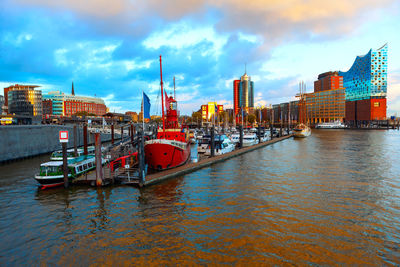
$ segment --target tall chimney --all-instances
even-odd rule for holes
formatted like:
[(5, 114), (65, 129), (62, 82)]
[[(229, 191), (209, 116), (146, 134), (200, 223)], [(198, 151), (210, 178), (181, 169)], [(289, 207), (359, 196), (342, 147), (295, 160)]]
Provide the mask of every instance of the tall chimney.
[(72, 83), (72, 93), (70, 94), (75, 95), (73, 81)]

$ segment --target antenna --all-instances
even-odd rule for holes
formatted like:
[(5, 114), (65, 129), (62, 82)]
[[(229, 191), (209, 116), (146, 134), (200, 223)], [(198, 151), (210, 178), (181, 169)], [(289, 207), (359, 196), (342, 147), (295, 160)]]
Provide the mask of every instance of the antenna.
[(247, 74), (247, 63), (245, 63), (245, 74)]
[(173, 77), (174, 91), (174, 98), (176, 101), (175, 92), (175, 76)]

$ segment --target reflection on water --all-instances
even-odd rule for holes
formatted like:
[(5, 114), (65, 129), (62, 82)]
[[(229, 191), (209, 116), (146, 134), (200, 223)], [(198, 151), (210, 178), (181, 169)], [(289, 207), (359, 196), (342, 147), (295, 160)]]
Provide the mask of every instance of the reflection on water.
[(108, 187), (104, 188), (76, 187), (69, 189), (38, 190), (36, 183), (32, 178), (40, 163), (48, 159), (48, 155), (11, 164), (0, 166), (0, 265), (30, 265), (34, 264), (63, 265), (123, 265), (171, 265), (171, 262), (187, 265), (199, 264), (204, 265), (226, 264), (245, 265), (252, 263), (260, 265), (314, 264), (323, 265), (400, 265), (400, 154), (400, 134), (396, 131), (381, 131), (315, 130), (309, 138), (287, 140), (175, 179), (144, 189), (129, 187)]

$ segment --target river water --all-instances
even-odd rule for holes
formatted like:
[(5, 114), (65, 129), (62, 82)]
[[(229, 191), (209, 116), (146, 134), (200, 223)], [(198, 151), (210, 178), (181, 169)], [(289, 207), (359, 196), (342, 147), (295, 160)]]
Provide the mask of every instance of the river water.
[(140, 190), (136, 188), (120, 186), (102, 188), (76, 187), (66, 190), (62, 188), (40, 191), (32, 178), (40, 163), (48, 159), (48, 155), (0, 166), (0, 265), (85, 265), (161, 265), (165, 266), (190, 265), (348, 265), (400, 265), (400, 131), (314, 130), (312, 135), (305, 139), (289, 139), (177, 178)]

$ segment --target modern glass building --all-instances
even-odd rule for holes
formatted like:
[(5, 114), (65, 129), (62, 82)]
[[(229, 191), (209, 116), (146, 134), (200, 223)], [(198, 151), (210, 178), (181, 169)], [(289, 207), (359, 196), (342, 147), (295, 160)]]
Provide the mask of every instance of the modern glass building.
[(31, 116), (42, 116), (42, 94), (41, 90), (34, 90), (39, 86), (23, 85), (19, 85), (17, 84), (3, 89), (7, 93), (7, 97), (5, 97), (5, 103), (8, 108), (8, 113), (11, 114)]
[(387, 58), (388, 46), (387, 44), (376, 50), (370, 50), (365, 56), (357, 56), (351, 68), (346, 72), (339, 72), (339, 76), (343, 76), (343, 84), (346, 89), (346, 101), (353, 101), (374, 98), (386, 98), (387, 90)]
[(2, 111), (4, 103), (4, 98), (1, 94), (0, 97), (0, 114), (2, 114)]
[(52, 108), (48, 110), (52, 110), (52, 115), (66, 116), (70, 116), (74, 115), (79, 112), (86, 112), (94, 114), (99, 116), (104, 114), (108, 111), (104, 102), (101, 98), (93, 97), (88, 97), (72, 95), (67, 95), (60, 91), (52, 91), (43, 95), (43, 100), (50, 100), (52, 104)]
[[(247, 75), (247, 73), (240, 77), (242, 78), (239, 80), (234, 80), (233, 85), (233, 91), (234, 109), (235, 115), (240, 115), (240, 114), (242, 110), (247, 112), (248, 113), (252, 113), (252, 112), (254, 108), (254, 83), (255, 82), (251, 81), (251, 77)], [(238, 117), (237, 119), (237, 123), (239, 121)]]
[(343, 76), (343, 84), (346, 90), (345, 96), (346, 102), (346, 120), (355, 123), (359, 121), (381, 120), (386, 119), (386, 107), (387, 85), (387, 69), (388, 45), (386, 44), (375, 50), (371, 49), (365, 56), (357, 56), (351, 68), (346, 72), (339, 72), (339, 75)]
[(64, 114), (64, 108), (65, 94), (60, 91), (52, 91), (45, 94), (43, 95), (43, 99), (46, 100), (51, 100), (52, 109), (51, 107), (51, 109), (52, 115), (56, 115), (63, 116)]

